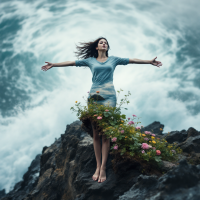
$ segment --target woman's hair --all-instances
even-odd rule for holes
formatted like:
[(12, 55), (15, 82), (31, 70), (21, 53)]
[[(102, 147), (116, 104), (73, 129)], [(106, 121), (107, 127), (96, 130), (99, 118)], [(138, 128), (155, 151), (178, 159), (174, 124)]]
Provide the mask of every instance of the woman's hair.
[(78, 52), (74, 52), (77, 58), (84, 59), (91, 57), (93, 57), (97, 58), (98, 56), (98, 50), (96, 50), (96, 48), (98, 45), (99, 40), (104, 39), (107, 41), (108, 48), (106, 52), (106, 56), (108, 57), (108, 50), (110, 49), (107, 39), (103, 37), (99, 37), (99, 38), (92, 42), (81, 42), (79, 43), (83, 45), (81, 46), (76, 45), (77, 51)]

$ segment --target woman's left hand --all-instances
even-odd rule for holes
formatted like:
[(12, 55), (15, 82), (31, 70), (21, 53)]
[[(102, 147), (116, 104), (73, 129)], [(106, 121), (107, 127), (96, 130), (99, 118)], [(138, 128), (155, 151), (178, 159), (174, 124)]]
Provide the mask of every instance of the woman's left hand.
[(150, 61), (150, 65), (151, 64), (158, 67), (162, 66), (162, 63), (159, 61), (154, 60), (158, 57), (156, 57)]

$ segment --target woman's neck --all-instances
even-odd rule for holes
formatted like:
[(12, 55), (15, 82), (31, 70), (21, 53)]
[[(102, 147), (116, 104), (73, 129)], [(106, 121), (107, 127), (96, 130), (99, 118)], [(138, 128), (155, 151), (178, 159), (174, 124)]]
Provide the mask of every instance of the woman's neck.
[(106, 53), (107, 52), (98, 51), (98, 55), (97, 59), (103, 59), (107, 58)]

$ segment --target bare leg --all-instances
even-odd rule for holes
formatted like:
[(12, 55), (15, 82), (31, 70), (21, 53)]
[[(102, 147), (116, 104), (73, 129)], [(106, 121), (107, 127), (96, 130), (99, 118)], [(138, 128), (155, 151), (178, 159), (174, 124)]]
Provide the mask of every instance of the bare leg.
[(93, 144), (95, 153), (96, 161), (97, 165), (96, 170), (93, 176), (92, 175), (92, 179), (96, 181), (98, 179), (100, 171), (101, 165), (101, 148), (100, 137), (98, 131), (94, 129), (94, 125), (92, 123), (93, 133)]
[(106, 136), (104, 135), (102, 135), (102, 164), (100, 170), (100, 174), (98, 182), (102, 182), (106, 180), (106, 164), (108, 156), (108, 155), (110, 148), (110, 138), (106, 139)]

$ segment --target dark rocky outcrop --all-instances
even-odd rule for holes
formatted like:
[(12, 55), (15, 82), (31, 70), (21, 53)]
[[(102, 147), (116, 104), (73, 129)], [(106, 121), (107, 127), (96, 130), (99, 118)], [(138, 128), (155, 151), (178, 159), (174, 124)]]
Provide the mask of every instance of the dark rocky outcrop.
[(151, 124), (145, 127), (141, 128), (142, 133), (143, 132), (146, 131), (150, 131), (154, 133), (155, 134), (162, 135), (163, 130), (164, 126), (164, 125), (157, 121), (156, 121)]
[(1, 199), (14, 200), (21, 200), (29, 194), (37, 184), (39, 178), (40, 166), (40, 158), (41, 154), (38, 154), (35, 158), (31, 163), (32, 164), (28, 167), (28, 171), (24, 174), (23, 179), (23, 180), (15, 184), (14, 189), (7, 194), (4, 194), (4, 197)]
[(150, 176), (140, 175), (137, 180), (137, 183), (132, 186), (131, 189), (119, 197), (119, 200), (145, 200), (149, 199), (156, 200), (200, 200), (200, 165), (196, 166), (189, 165), (185, 160), (181, 160), (179, 165), (166, 173), (166, 174), (159, 178), (155, 176)]
[[(200, 144), (199, 139), (200, 133), (193, 128), (190, 128), (186, 131), (173, 131), (165, 136), (160, 129), (164, 127), (160, 122), (155, 122), (146, 127), (141, 131), (152, 131), (160, 138), (166, 137), (167, 141), (171, 143), (177, 142), (184, 152), (179, 163), (174, 163), (163, 161), (161, 169), (165, 174), (153, 173), (143, 173), (141, 163), (135, 162), (130, 162), (127, 160), (119, 162), (113, 167), (113, 154), (108, 155), (106, 174), (108, 179), (102, 184), (92, 180), (92, 176), (96, 168), (96, 162), (93, 145), (93, 140), (89, 134), (85, 130), (81, 128), (82, 122), (76, 121), (67, 126), (65, 133), (49, 147), (45, 146), (42, 151), (42, 155), (38, 155), (37, 160), (41, 160), (35, 164), (32, 163), (28, 171), (24, 176), (22, 181), (16, 184), (13, 191), (10, 191), (7, 195), (4, 190), (0, 192), (4, 197), (0, 200), (90, 200), (98, 199), (101, 200), (113, 200), (117, 199), (122, 200), (128, 199), (141, 200), (146, 199), (151, 200), (190, 199), (200, 199), (200, 171), (198, 147)], [(36, 174), (36, 170), (40, 177), (34, 179), (32, 174)], [(116, 172), (114, 168), (118, 170)]]
[(1, 190), (0, 191), (0, 199), (6, 195), (5, 190), (5, 189)]

